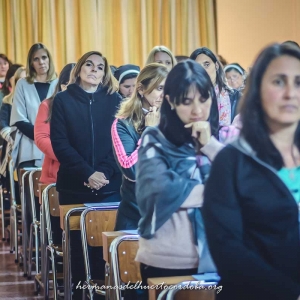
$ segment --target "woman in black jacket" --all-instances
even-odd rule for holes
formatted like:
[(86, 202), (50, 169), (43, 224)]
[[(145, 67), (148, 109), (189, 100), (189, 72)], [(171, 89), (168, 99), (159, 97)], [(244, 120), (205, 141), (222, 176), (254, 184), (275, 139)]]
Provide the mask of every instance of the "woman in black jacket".
[[(71, 73), (69, 83), (66, 90), (57, 94), (54, 99), (50, 127), (50, 138), (54, 152), (60, 164), (57, 176), (57, 187), (60, 204), (111, 202), (120, 201), (121, 174), (113, 156), (111, 136), (111, 128), (114, 117), (122, 97), (117, 93), (117, 83), (111, 73), (109, 64), (104, 56), (96, 50), (85, 54), (80, 58)], [(73, 231), (71, 235), (71, 261), (72, 279), (75, 287), (85, 280), (83, 259), (80, 232)], [(102, 249), (91, 248), (89, 252), (91, 259), (91, 269), (92, 277), (98, 279), (104, 279), (104, 262), (102, 258)], [(81, 288), (74, 289), (73, 299), (82, 299)]]
[(78, 61), (71, 74), (67, 90), (57, 94), (54, 99), (50, 129), (50, 137), (54, 152), (60, 164), (57, 179), (57, 187), (60, 204), (69, 204), (107, 201), (109, 197), (111, 201), (118, 201), (121, 181), (121, 174), (118, 168), (113, 155), (110, 129), (121, 98), (117, 91), (117, 82), (111, 74), (110, 68), (106, 59), (101, 53), (94, 51), (84, 54)]
[(244, 300), (283, 300), (293, 300), (300, 299), (300, 248), (299, 225), (300, 188), (300, 49), (293, 46), (275, 44), (265, 49), (258, 57), (247, 81), (241, 111), (242, 126), (240, 138), (220, 152), (213, 163), (211, 173), (205, 187), (203, 213), (209, 246), (221, 279), (222, 291), (217, 295), (217, 299)]
[(206, 71), (210, 77), (213, 84), (215, 88), (215, 92), (217, 97), (219, 110), (219, 123), (220, 127), (229, 126), (232, 122), (234, 118), (237, 114), (237, 108), (238, 104), (241, 94), (236, 90), (234, 90), (228, 87), (225, 80), (225, 75), (221, 64), (214, 53), (210, 49), (203, 47), (195, 50), (189, 57), (199, 63)]

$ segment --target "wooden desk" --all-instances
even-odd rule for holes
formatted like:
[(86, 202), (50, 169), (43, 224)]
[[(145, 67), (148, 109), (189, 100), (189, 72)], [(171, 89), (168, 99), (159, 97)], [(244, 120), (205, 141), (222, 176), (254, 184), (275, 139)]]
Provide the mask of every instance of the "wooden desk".
[[(175, 297), (175, 299), (196, 300), (214, 300), (215, 298), (215, 291), (213, 290), (207, 291), (209, 290), (199, 290), (195, 291), (191, 290), (184, 290), (182, 291), (178, 291), (178, 292)], [(149, 286), (154, 285), (160, 285), (163, 283), (164, 286), (176, 285), (177, 284), (184, 281), (191, 281), (196, 280), (191, 276), (179, 276), (175, 277), (171, 277), (149, 278), (148, 280), (148, 284)], [(156, 300), (159, 294), (162, 290), (163, 289), (149, 289), (149, 300)]]
[[(71, 209), (77, 207), (84, 207), (84, 205), (82, 204), (72, 204), (70, 205), (59, 205), (60, 213), (60, 226), (63, 231), (64, 229), (64, 219), (67, 212)], [(80, 217), (81, 213), (78, 214), (78, 215), (70, 217), (70, 230), (80, 230)]]

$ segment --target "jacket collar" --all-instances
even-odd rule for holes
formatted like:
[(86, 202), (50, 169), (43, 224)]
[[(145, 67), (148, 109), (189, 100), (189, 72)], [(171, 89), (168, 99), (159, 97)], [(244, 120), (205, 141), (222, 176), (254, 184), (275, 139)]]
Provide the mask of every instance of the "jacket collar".
[(92, 100), (95, 101), (100, 100), (101, 96), (104, 94), (106, 94), (107, 88), (100, 85), (99, 85), (97, 90), (95, 92), (91, 93), (89, 93), (82, 89), (78, 84), (74, 83), (67, 86), (67, 90), (75, 99), (85, 103), (89, 103), (91, 99)]
[(233, 141), (230, 145), (231, 145), (238, 150), (244, 154), (250, 157), (261, 165), (267, 168), (277, 174), (277, 170), (276, 169), (265, 162), (258, 157), (256, 152), (251, 146), (244, 138), (240, 136), (240, 137)]

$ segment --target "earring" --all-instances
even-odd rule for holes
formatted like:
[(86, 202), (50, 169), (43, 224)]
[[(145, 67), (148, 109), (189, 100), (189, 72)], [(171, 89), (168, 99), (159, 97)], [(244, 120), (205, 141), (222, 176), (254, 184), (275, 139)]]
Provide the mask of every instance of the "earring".
[(171, 110), (174, 110), (175, 109), (174, 106), (171, 106)]

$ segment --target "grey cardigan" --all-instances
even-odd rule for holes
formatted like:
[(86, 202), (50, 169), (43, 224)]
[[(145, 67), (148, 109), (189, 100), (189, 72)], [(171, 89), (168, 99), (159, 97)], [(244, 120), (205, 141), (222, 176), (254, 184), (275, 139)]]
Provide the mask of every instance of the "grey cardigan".
[[(41, 102), (38, 94), (34, 84), (28, 83), (26, 79), (20, 79), (17, 83), (14, 93), (10, 124), (12, 126), (16, 124), (16, 122), (22, 121), (29, 122), (34, 125), (36, 118), (39, 106)], [(44, 155), (37, 147), (33, 141), (18, 130), (17, 130), (14, 144), (12, 152), (12, 159), (13, 159), (15, 168), (17, 168), (20, 163), (27, 161), (35, 160), (35, 166), (41, 167)], [(50, 82), (50, 86), (47, 94), (47, 98), (51, 97), (54, 92), (56, 85), (58, 80), (56, 79)]]

